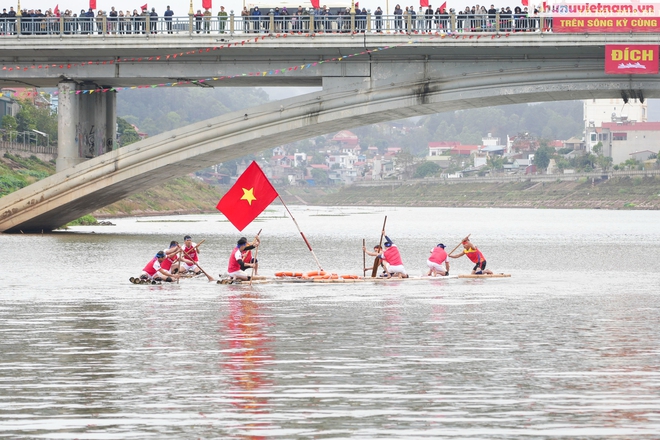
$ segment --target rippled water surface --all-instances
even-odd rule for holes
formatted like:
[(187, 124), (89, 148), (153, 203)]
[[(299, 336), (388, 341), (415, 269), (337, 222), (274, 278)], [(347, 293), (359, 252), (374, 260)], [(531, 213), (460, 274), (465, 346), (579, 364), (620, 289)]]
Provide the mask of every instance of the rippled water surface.
[[(363, 237), (370, 247), (377, 242), (385, 214), (388, 234), (398, 245), (410, 274), (421, 275), (430, 249), (441, 241), (451, 250), (469, 232), (495, 272), (512, 273), (512, 278), (483, 280), (458, 279), (351, 284), (289, 284), (219, 285), (202, 279), (182, 280), (179, 284), (150, 286), (129, 284), (155, 252), (187, 234), (202, 244), (201, 267), (214, 276), (225, 271), (230, 250), (238, 237), (254, 235), (262, 227), (261, 275), (281, 270), (310, 271), (317, 266), (290, 218), (275, 206), (240, 234), (219, 215), (117, 219), (116, 226), (88, 227), (47, 235), (0, 235), (5, 265), (0, 274), (0, 437), (105, 439), (158, 438), (658, 438), (660, 431), (660, 274), (660, 212), (394, 208), (291, 208), (325, 270), (361, 274)], [(472, 267), (466, 259), (452, 260), (452, 274), (468, 273)]]

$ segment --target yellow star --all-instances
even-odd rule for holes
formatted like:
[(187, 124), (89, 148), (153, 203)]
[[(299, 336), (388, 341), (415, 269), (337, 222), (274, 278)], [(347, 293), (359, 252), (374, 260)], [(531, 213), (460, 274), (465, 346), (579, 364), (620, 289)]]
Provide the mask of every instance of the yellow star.
[(247, 200), (248, 204), (251, 205), (252, 201), (257, 199), (256, 198), (253, 193), (254, 188), (250, 188), (249, 190), (245, 188), (242, 188), (242, 189), (244, 193), (240, 200)]

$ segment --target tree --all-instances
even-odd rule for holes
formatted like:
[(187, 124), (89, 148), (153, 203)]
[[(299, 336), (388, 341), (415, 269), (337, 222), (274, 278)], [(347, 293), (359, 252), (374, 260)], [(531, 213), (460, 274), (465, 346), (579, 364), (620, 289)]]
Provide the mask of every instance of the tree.
[(117, 120), (118, 129), (119, 143), (120, 147), (126, 146), (131, 144), (140, 140), (139, 136), (134, 127), (122, 118), (118, 117)]
[(542, 146), (537, 149), (534, 155), (533, 163), (540, 169), (547, 169), (551, 158), (553, 158), (555, 152), (554, 148), (546, 146)]
[(1, 126), (2, 130), (4, 130), (3, 138), (8, 139), (8, 132), (16, 131), (17, 127), (17, 122), (15, 118), (13, 116), (9, 115), (5, 115), (2, 119)]
[(311, 175), (314, 180), (317, 184), (326, 185), (328, 182), (328, 174), (324, 171), (320, 169), (314, 167), (311, 171)]
[(435, 176), (440, 169), (440, 167), (436, 162), (425, 161), (417, 167), (414, 174), (413, 178), (424, 178), (430, 176)]
[(396, 155), (395, 161), (397, 165), (400, 169), (405, 178), (410, 178), (410, 168), (414, 163), (414, 157), (409, 151), (405, 150)]
[(603, 147), (602, 142), (599, 141), (599, 142), (592, 147), (592, 152), (596, 155), (598, 156), (602, 154), (602, 151)]

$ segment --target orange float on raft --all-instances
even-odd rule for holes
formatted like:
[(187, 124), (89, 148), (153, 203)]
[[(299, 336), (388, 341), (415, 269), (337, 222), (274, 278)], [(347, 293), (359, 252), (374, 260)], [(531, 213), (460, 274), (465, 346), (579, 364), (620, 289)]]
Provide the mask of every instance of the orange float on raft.
[(311, 271), (307, 273), (308, 278), (309, 277), (322, 276), (326, 274), (326, 272), (322, 270), (317, 270), (315, 271)]
[(341, 275), (341, 278), (344, 279), (358, 279), (358, 277), (359, 276), (350, 274), (348, 275)]

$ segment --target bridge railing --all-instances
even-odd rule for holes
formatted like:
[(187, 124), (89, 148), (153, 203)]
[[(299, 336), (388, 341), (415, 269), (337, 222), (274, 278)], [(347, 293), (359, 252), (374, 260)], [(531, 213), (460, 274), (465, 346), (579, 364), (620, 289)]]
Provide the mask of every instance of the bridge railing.
[(155, 34), (167, 35), (250, 34), (267, 33), (310, 33), (319, 34), (388, 33), (392, 34), (449, 33), (546, 32), (552, 31), (552, 20), (548, 17), (507, 14), (472, 14), (466, 12), (428, 15), (387, 15), (366, 13), (327, 15), (277, 15), (273, 13), (257, 16), (213, 16), (193, 15), (173, 17), (130, 16), (118, 17), (99, 16), (91, 17), (60, 16), (44, 17), (21, 16), (0, 18), (0, 34), (4, 36), (88, 36), (151, 36)]
[(42, 154), (57, 155), (57, 147), (55, 146), (36, 145), (32, 144), (14, 141), (0, 140), (0, 150), (31, 152), (29, 153)]

